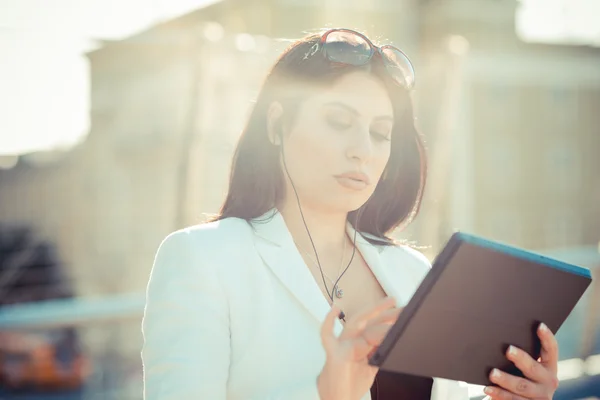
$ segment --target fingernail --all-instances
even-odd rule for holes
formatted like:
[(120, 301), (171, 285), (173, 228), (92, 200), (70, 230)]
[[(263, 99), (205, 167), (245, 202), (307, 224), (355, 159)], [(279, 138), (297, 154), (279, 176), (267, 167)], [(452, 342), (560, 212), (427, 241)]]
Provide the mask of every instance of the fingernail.
[(492, 395), (494, 393), (494, 389), (491, 387), (485, 387), (484, 389), (484, 393), (488, 395)]
[(500, 378), (501, 374), (501, 372), (496, 368), (495, 367), (492, 371), (491, 376), (492, 379), (496, 379)]
[(516, 347), (510, 345), (508, 349), (508, 355), (512, 356), (516, 356), (518, 352), (517, 351)]
[(546, 324), (542, 323), (541, 323), (539, 327), (540, 331), (544, 332), (545, 333), (551, 332), (550, 331)]

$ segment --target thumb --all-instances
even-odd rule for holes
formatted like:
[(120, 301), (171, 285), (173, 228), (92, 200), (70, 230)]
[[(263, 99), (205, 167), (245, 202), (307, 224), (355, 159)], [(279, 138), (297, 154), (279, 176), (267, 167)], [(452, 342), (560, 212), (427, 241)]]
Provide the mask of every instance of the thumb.
[(335, 344), (336, 340), (333, 330), (335, 320), (338, 318), (340, 311), (337, 306), (333, 305), (331, 309), (326, 316), (324, 321), (321, 326), (321, 340), (327, 354), (329, 354)]

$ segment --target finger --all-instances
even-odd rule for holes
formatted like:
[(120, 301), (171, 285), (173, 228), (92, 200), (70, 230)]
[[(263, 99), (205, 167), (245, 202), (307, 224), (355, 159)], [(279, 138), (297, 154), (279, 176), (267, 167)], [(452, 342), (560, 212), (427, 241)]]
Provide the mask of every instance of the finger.
[(370, 320), (379, 316), (382, 312), (392, 308), (395, 304), (395, 300), (391, 297), (387, 297), (380, 301), (370, 308), (366, 308), (359, 312), (347, 321), (341, 337), (343, 339), (360, 335), (367, 325)]
[(403, 309), (404, 308), (398, 308), (396, 307), (391, 309), (383, 311), (380, 315), (370, 320), (367, 325), (378, 325), (383, 324), (392, 326), (397, 320), (399, 316)]
[(377, 317), (370, 321), (367, 326), (363, 331), (360, 337), (364, 340), (367, 346), (359, 354), (364, 355), (368, 358), (370, 358), (380, 345), (386, 336), (394, 322), (396, 321), (402, 309), (398, 309), (394, 309), (385, 311)]
[(543, 322), (538, 328), (538, 337), (540, 338), (542, 346), (541, 353), (541, 363), (547, 368), (551, 371), (552, 375), (557, 375), (557, 367), (559, 355), (558, 344), (556, 339), (554, 335), (546, 325)]
[(389, 331), (390, 326), (386, 325), (377, 325), (368, 327), (363, 331), (362, 336), (367, 343), (372, 346), (379, 346)]
[(497, 387), (487, 386), (489, 387), (484, 388), (484, 393), (490, 397), (495, 400), (527, 400), (526, 398)]
[(516, 395), (531, 399), (532, 398), (543, 398), (548, 395), (547, 390), (543, 385), (531, 381), (527, 379), (515, 376), (501, 371), (494, 368), (490, 374), (490, 380), (501, 388)]
[(360, 337), (351, 340), (353, 349), (353, 361), (359, 361), (364, 360), (368, 355), (372, 353), (375, 347), (367, 342), (367, 341), (364, 337), (360, 336)]
[(335, 320), (339, 315), (340, 311), (337, 306), (333, 305), (331, 309), (326, 316), (324, 321), (321, 326), (321, 341), (326, 353), (330, 353), (335, 343), (336, 339), (333, 329)]
[(509, 346), (506, 354), (507, 358), (515, 364), (515, 365), (528, 379), (538, 383), (547, 384), (551, 384), (553, 378), (553, 374), (546, 367), (536, 360), (531, 357), (528, 353), (514, 346)]
[(371, 358), (375, 353), (378, 350), (379, 346), (373, 346), (369, 352), (366, 356), (367, 360), (371, 359)]
[(370, 358), (381, 344), (399, 315), (401, 308), (384, 312), (388, 315), (383, 315), (378, 318), (378, 324), (369, 324), (362, 333), (362, 336), (368, 345), (372, 347), (366, 358)]
[(386, 297), (373, 305), (369, 307), (365, 307), (354, 316), (353, 320), (357, 323), (365, 323), (370, 320), (376, 318), (385, 311), (395, 307), (395, 301), (393, 297)]

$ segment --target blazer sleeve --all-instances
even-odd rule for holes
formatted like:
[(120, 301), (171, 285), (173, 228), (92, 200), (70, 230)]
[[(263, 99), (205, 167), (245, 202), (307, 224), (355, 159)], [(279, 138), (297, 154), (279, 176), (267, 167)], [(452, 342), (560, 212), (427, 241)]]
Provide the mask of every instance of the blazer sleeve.
[(226, 296), (219, 280), (217, 266), (201, 256), (201, 243), (192, 243), (191, 233), (187, 231), (177, 231), (163, 240), (156, 254), (146, 293), (146, 303), (142, 325), (142, 330), (144, 342), (142, 352), (145, 400), (225, 399), (230, 355), (229, 311)]
[[(145, 310), (142, 325), (144, 343), (142, 349), (144, 400), (165, 400), (198, 399), (225, 400), (227, 396), (227, 385), (231, 355), (229, 309), (226, 293), (219, 277), (220, 271), (218, 259), (214, 255), (214, 248), (202, 238), (201, 232), (178, 231), (170, 235), (161, 243), (156, 254), (147, 289)], [(260, 400), (318, 400), (317, 375), (313, 379), (279, 389), (275, 381), (270, 396), (262, 396)], [(255, 399), (249, 394), (249, 399)]]

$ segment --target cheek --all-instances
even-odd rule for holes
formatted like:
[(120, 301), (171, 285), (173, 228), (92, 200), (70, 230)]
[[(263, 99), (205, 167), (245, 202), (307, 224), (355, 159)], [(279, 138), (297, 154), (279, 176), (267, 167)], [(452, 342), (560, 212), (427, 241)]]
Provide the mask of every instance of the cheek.
[(289, 141), (290, 145), (294, 147), (295, 157), (300, 162), (306, 162), (306, 168), (312, 170), (326, 165), (332, 162), (338, 156), (338, 152), (340, 148), (339, 138), (328, 131), (326, 126), (315, 121), (311, 123), (305, 123), (298, 127), (290, 133)]

